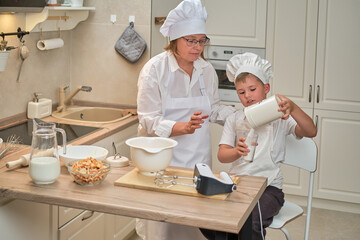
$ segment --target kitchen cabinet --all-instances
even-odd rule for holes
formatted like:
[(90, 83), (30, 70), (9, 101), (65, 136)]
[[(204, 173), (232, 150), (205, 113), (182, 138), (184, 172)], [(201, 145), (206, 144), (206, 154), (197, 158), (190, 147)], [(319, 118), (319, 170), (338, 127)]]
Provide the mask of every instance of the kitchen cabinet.
[[(359, 169), (358, 158), (354, 153), (356, 138), (360, 133), (360, 96), (357, 91), (360, 87), (357, 70), (360, 51), (358, 43), (360, 38), (359, 17), (360, 5), (359, 1), (303, 0), (299, 1), (271, 0), (268, 4), (267, 37), (266, 48), (268, 60), (272, 62), (275, 77), (271, 83), (272, 89), (272, 94), (279, 93), (289, 97), (309, 114), (317, 124), (318, 134), (315, 140), (319, 149), (318, 167), (314, 189), (314, 197), (316, 198), (354, 203), (360, 203), (360, 190), (356, 183), (360, 180), (355, 169)], [(284, 168), (284, 190), (288, 193), (302, 195), (307, 187), (307, 182), (303, 180), (305, 176), (300, 172), (294, 175), (291, 168)]]
[(60, 228), (58, 232), (58, 240), (76, 239), (81, 240), (81, 239), (94, 240), (105, 239), (105, 214), (91, 211), (83, 211), (82, 213)]
[(0, 239), (13, 240), (25, 239), (32, 240), (47, 240), (56, 239), (57, 228), (54, 225), (53, 208), (51, 205), (20, 200), (14, 200), (1, 205), (0, 206)]
[(326, 110), (321, 110), (315, 109), (314, 114), (317, 118), (318, 134), (315, 139), (318, 145), (319, 157), (317, 173), (315, 179), (314, 197), (354, 203), (360, 204), (360, 177), (359, 173), (360, 165), (358, 150), (359, 146), (358, 139), (360, 132), (360, 114), (355, 112), (334, 111)]
[(267, 0), (229, 0), (225, 1), (211, 0), (202, 0), (203, 4), (206, 8), (208, 14), (208, 18), (206, 23), (207, 35), (211, 40), (211, 45), (236, 46), (252, 47), (265, 48), (266, 22)]
[[(265, 48), (266, 22), (267, 0), (228, 0), (224, 1), (212, 0), (202, 0), (203, 5), (205, 6), (208, 14), (208, 18), (206, 23), (207, 33), (208, 36), (211, 40), (211, 45), (236, 46)], [(164, 47), (168, 44), (168, 40), (162, 36), (159, 30), (162, 25), (162, 20), (164, 20), (168, 14), (170, 10), (174, 9), (182, 0), (174, 0), (170, 1), (166, 0), (152, 0), (152, 7), (151, 12), (152, 16), (151, 35), (151, 56), (154, 56), (162, 52)]]

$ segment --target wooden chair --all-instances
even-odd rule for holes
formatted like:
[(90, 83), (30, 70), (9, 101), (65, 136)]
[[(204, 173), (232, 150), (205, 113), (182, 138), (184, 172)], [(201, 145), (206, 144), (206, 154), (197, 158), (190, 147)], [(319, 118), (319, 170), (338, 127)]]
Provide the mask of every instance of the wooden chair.
[(312, 197), (314, 178), (314, 174), (316, 170), (317, 156), (317, 147), (313, 139), (309, 138), (303, 138), (300, 140), (295, 139), (295, 137), (291, 135), (287, 136), (286, 150), (286, 154), (284, 164), (293, 166), (309, 171), (309, 185), (307, 201), (307, 210), (305, 214), (301, 207), (291, 202), (285, 200), (284, 206), (283, 206), (278, 214), (274, 218), (272, 224), (268, 227), (275, 229), (280, 229), (285, 235), (287, 240), (291, 239), (288, 231), (284, 227), (287, 223), (291, 221), (300, 216), (306, 215), (306, 219), (305, 232), (304, 239), (308, 240), (310, 224), (311, 211), (312, 201)]

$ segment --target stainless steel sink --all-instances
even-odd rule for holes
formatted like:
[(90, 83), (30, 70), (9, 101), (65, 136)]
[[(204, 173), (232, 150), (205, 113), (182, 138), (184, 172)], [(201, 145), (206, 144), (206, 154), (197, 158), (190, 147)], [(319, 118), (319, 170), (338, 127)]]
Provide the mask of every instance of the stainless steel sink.
[(99, 107), (68, 107), (65, 111), (59, 112), (53, 111), (52, 116), (59, 119), (76, 121), (80, 123), (90, 122), (95, 123), (110, 123), (120, 121), (125, 119), (131, 116), (132, 114), (128, 114), (124, 115), (124, 109), (111, 108)]

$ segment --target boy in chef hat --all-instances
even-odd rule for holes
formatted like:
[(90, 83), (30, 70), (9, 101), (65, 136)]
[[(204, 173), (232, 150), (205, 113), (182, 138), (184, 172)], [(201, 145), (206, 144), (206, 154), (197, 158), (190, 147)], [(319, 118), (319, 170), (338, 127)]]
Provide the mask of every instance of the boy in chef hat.
[[(286, 135), (293, 134), (298, 138), (305, 137), (315, 137), (317, 130), (311, 118), (292, 101), (284, 96), (276, 94), (282, 100), (278, 104), (280, 109), (284, 114), (282, 117), (270, 123), (258, 127), (254, 129), (258, 136), (256, 151), (252, 162), (245, 161), (240, 157), (246, 155), (249, 151), (248, 146), (244, 143), (245, 138), (237, 138), (235, 129), (248, 124), (243, 110), (237, 111), (227, 118), (219, 145), (218, 158), (221, 163), (233, 163), (230, 172), (240, 175), (247, 175), (267, 177), (268, 181), (268, 186), (259, 201), (262, 219), (262, 228), (260, 223), (259, 206), (255, 207), (252, 214), (253, 228), (253, 239), (263, 239), (261, 230), (267, 227), (271, 224), (273, 217), (278, 213), (284, 202), (284, 195), (282, 191), (282, 175), (279, 168), (281, 163), (284, 159), (285, 151), (285, 141)], [(271, 68), (271, 64), (266, 60), (253, 53), (245, 53), (233, 56), (228, 62), (226, 72), (229, 80), (235, 83), (236, 90), (241, 103), (246, 107), (260, 102), (265, 99), (267, 94), (270, 90), (270, 86), (269, 82), (273, 75)], [(263, 233), (265, 236), (265, 229)]]

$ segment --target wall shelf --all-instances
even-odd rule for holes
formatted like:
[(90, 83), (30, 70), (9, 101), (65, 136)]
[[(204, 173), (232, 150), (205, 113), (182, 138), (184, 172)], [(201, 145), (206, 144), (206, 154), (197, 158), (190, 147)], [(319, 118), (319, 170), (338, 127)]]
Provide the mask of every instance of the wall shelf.
[(45, 7), (41, 13), (26, 13), (26, 31), (37, 32), (43, 31), (47, 31), (70, 30), (76, 27), (78, 23), (87, 19), (90, 11), (95, 9), (95, 7)]

